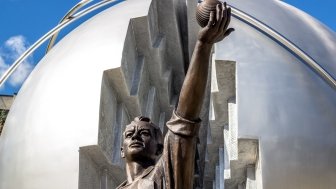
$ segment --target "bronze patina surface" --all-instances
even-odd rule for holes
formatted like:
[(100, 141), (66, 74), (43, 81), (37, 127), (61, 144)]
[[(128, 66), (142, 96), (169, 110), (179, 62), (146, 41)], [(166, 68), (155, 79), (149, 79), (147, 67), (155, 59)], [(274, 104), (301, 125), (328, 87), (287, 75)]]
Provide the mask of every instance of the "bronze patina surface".
[(231, 13), (231, 9), (226, 7), (226, 4), (221, 3), (216, 6), (216, 11), (210, 12), (210, 19), (206, 26), (200, 30), (188, 71), (181, 90), (177, 107), (173, 114), (171, 119), (167, 123), (168, 131), (164, 139), (160, 130), (149, 118), (143, 117), (136, 117), (132, 123), (126, 126), (125, 132), (123, 134), (123, 144), (121, 150), (121, 156), (125, 159), (127, 180), (120, 185), (117, 189), (159, 189), (163, 188), (170, 189), (193, 189), (194, 166), (195, 152), (200, 120), (199, 117), (204, 96), (208, 75), (208, 70), (210, 59), (210, 55), (213, 44), (222, 40), (230, 34), (234, 29), (228, 28), (230, 21)]

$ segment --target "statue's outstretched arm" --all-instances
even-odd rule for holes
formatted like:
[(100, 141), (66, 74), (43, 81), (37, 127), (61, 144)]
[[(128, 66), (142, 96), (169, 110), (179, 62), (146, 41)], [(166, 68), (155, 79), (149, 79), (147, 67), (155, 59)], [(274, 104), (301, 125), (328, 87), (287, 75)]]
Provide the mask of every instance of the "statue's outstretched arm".
[(226, 7), (226, 3), (222, 4), (218, 4), (216, 8), (216, 13), (211, 11), (209, 21), (206, 27), (202, 28), (199, 33), (198, 37), (187, 74), (183, 83), (177, 107), (177, 114), (185, 118), (190, 120), (194, 120), (198, 118), (201, 110), (208, 76), (208, 68), (210, 60), (210, 55), (213, 44), (222, 40), (231, 33), (235, 29), (231, 28), (227, 28), (230, 22), (231, 14), (231, 9)]

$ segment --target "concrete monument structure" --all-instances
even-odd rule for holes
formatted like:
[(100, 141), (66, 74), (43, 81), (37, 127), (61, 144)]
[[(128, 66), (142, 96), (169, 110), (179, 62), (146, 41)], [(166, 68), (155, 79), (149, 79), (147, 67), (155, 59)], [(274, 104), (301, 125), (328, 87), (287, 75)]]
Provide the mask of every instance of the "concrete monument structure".
[[(162, 128), (171, 115), (184, 77), (184, 71), (192, 51), (198, 29), (195, 19), (196, 1), (189, 1), (152, 0), (130, 0), (121, 2), (95, 16), (77, 28), (56, 45), (41, 61), (20, 90), (10, 110), (0, 141), (0, 188), (13, 189), (114, 188), (125, 179), (122, 161), (120, 157), (121, 134), (125, 126), (134, 117), (141, 113), (149, 117)], [(231, 22), (236, 31), (225, 42), (216, 45), (213, 52), (211, 81), (208, 85), (209, 89), (202, 114), (202, 124), (197, 148), (194, 181), (194, 186), (200, 188), (251, 188), (280, 189), (285, 188), (330, 189), (335, 187), (336, 164), (333, 160), (336, 153), (336, 94), (333, 82), (336, 77), (336, 64), (334, 54), (336, 47), (336, 35), (313, 18), (281, 1), (265, 0), (229, 0), (233, 15)]]
[(1, 135), (4, 124), (10, 108), (15, 98), (15, 96), (13, 95), (0, 95), (0, 135)]

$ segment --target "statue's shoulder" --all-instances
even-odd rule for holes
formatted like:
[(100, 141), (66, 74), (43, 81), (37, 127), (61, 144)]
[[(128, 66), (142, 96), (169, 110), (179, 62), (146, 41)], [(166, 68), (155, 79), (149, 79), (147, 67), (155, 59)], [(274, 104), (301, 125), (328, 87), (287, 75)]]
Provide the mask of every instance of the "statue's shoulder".
[(152, 181), (157, 184), (162, 183), (164, 179), (164, 163), (162, 159), (162, 156), (157, 162), (155, 166), (152, 169), (149, 174), (145, 177), (144, 178)]

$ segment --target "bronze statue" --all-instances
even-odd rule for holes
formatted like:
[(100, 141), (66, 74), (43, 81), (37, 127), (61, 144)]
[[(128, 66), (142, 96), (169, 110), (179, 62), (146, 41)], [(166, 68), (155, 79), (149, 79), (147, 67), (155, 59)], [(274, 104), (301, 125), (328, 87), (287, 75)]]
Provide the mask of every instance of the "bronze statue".
[(202, 28), (199, 33), (189, 68), (182, 87), (177, 107), (173, 114), (171, 119), (167, 123), (168, 131), (163, 142), (162, 134), (159, 128), (146, 117), (138, 117), (133, 120), (131, 124), (127, 125), (123, 137), (123, 144), (121, 150), (121, 156), (126, 160), (126, 168), (127, 180), (120, 185), (117, 189), (160, 189), (164, 188), (169, 189), (193, 189), (194, 164), (196, 144), (196, 138), (198, 134), (200, 120), (199, 118), (207, 81), (210, 55), (213, 44), (222, 40), (234, 30), (233, 28), (228, 28), (230, 21), (231, 9), (226, 7), (226, 3), (221, 3), (216, 5), (216, 11), (212, 11), (206, 27)]

